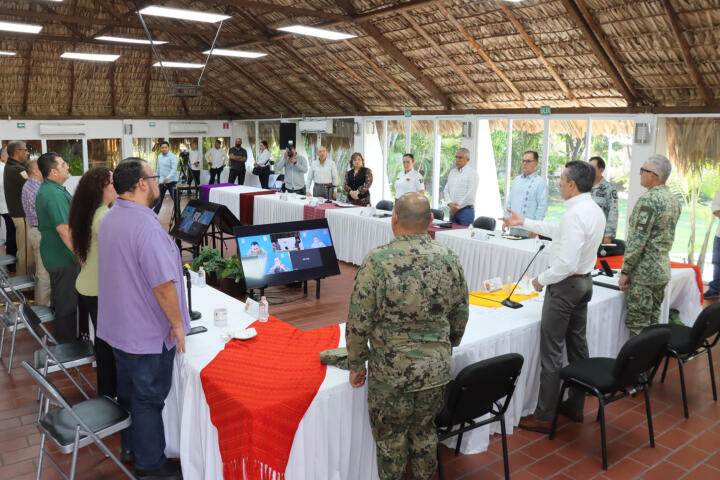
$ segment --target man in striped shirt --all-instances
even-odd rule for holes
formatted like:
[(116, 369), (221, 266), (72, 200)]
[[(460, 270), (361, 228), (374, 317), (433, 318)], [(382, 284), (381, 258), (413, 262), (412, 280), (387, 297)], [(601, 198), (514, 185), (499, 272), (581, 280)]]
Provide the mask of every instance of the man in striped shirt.
[(37, 193), (42, 183), (43, 178), (38, 168), (37, 160), (31, 160), (26, 163), (26, 167), (28, 178), (23, 187), (21, 193), (21, 202), (28, 221), (28, 239), (34, 250), (36, 269), (35, 301), (37, 305), (50, 306), (50, 293), (51, 291), (49, 274), (43, 264), (40, 253), (40, 247), (41, 235), (38, 229), (38, 219), (35, 206)]

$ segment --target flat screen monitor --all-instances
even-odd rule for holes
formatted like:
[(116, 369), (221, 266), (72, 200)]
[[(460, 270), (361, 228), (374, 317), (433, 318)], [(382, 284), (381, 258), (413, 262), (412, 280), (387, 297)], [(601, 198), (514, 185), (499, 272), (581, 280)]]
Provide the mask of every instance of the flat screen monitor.
[(327, 220), (323, 218), (319, 219), (292, 222), (235, 227), (234, 231), (246, 281), (247, 288), (257, 288), (322, 278), (339, 274), (339, 268)]
[(208, 227), (212, 223), (217, 211), (222, 205), (209, 202), (205, 202), (198, 200), (190, 200), (181, 213), (180, 218), (171, 231), (170, 235), (191, 244), (196, 245), (200, 243)]

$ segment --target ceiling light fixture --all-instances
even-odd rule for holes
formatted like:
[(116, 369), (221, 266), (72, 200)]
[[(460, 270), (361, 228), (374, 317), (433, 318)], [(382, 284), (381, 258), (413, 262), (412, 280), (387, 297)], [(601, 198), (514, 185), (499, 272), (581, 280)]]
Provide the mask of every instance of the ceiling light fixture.
[(66, 52), (61, 55), (61, 58), (81, 60), (97, 61), (108, 62), (112, 62), (118, 59), (121, 55), (111, 54), (98, 54), (90, 53), (70, 52)]
[(210, 54), (214, 55), (234, 57), (249, 58), (257, 58), (262, 57), (267, 55), (266, 53), (245, 51), (239, 50), (221, 49), (205, 50), (203, 54), (209, 55)]
[(173, 61), (164, 61), (160, 62), (156, 62), (153, 67), (178, 68), (198, 69), (202, 69), (205, 65), (200, 63), (173, 62)]
[(0, 56), (15, 56), (16, 54), (16, 52), (10, 51), (4, 51), (0, 50)]
[(356, 35), (311, 27), (299, 25), (276, 28), (279, 30), (294, 33), (322, 38), (330, 40), (342, 40), (356, 37)]
[[(94, 38), (96, 40), (112, 42), (120, 43), (143, 44), (149, 45), (152, 43), (148, 40), (144, 39), (126, 38), (122, 37), (106, 36), (99, 36)], [(157, 45), (166, 44), (169, 42), (165, 41), (154, 40), (151, 42)]]
[(149, 6), (139, 10), (139, 13), (143, 15), (159, 16), (161, 17), (210, 23), (215, 23), (229, 19), (232, 17), (226, 15), (202, 12), (190, 10), (181, 9), (156, 6)]
[(35, 25), (19, 23), (11, 22), (0, 21), (0, 31), (6, 31), (24, 33), (29, 33), (36, 34), (40, 32), (43, 27), (39, 25)]

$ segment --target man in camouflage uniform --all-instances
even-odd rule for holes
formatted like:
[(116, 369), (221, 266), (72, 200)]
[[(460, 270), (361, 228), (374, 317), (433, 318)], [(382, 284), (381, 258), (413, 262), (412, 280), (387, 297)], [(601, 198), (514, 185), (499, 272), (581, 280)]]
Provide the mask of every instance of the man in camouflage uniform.
[(617, 192), (614, 186), (602, 176), (605, 169), (605, 162), (600, 156), (590, 158), (589, 163), (594, 166), (596, 171), (594, 183), (591, 192), (592, 199), (601, 207), (606, 219), (606, 224), (603, 239), (603, 243), (608, 244), (612, 242), (616, 235), (618, 219), (618, 207)]
[(681, 203), (665, 184), (671, 172), (672, 167), (668, 159), (661, 155), (651, 155), (641, 169), (641, 185), (649, 190), (638, 199), (632, 211), (626, 249), (619, 284), (621, 290), (626, 291), (627, 312), (626, 324), (632, 335), (638, 335), (644, 327), (658, 322), (665, 288), (670, 279), (670, 265), (669, 252), (673, 243), (676, 225), (681, 212)]
[(402, 480), (409, 460), (416, 480), (433, 479), (437, 468), (436, 450), (437, 438), (434, 420), (443, 405), (444, 386), (450, 381), (452, 346), (459, 346), (468, 318), (468, 292), (461, 265), (457, 257), (448, 247), (430, 238), (426, 231), (432, 217), (427, 199), (419, 193), (408, 193), (396, 201), (392, 219), (392, 226), (395, 237), (391, 242), (370, 252), (357, 273), (351, 299), (346, 329), (346, 335), (351, 385), (356, 388), (364, 385), (367, 359), (369, 372), (368, 391), (369, 416), (377, 448), (378, 471), (381, 480)]

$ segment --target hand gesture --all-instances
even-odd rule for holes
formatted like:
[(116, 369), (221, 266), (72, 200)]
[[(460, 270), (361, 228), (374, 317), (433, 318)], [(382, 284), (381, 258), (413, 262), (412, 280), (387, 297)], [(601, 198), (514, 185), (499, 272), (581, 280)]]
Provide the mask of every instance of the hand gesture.
[(508, 210), (511, 214), (511, 216), (498, 218), (498, 219), (503, 221), (504, 226), (521, 226), (524, 224), (525, 218), (516, 212), (512, 210)]

